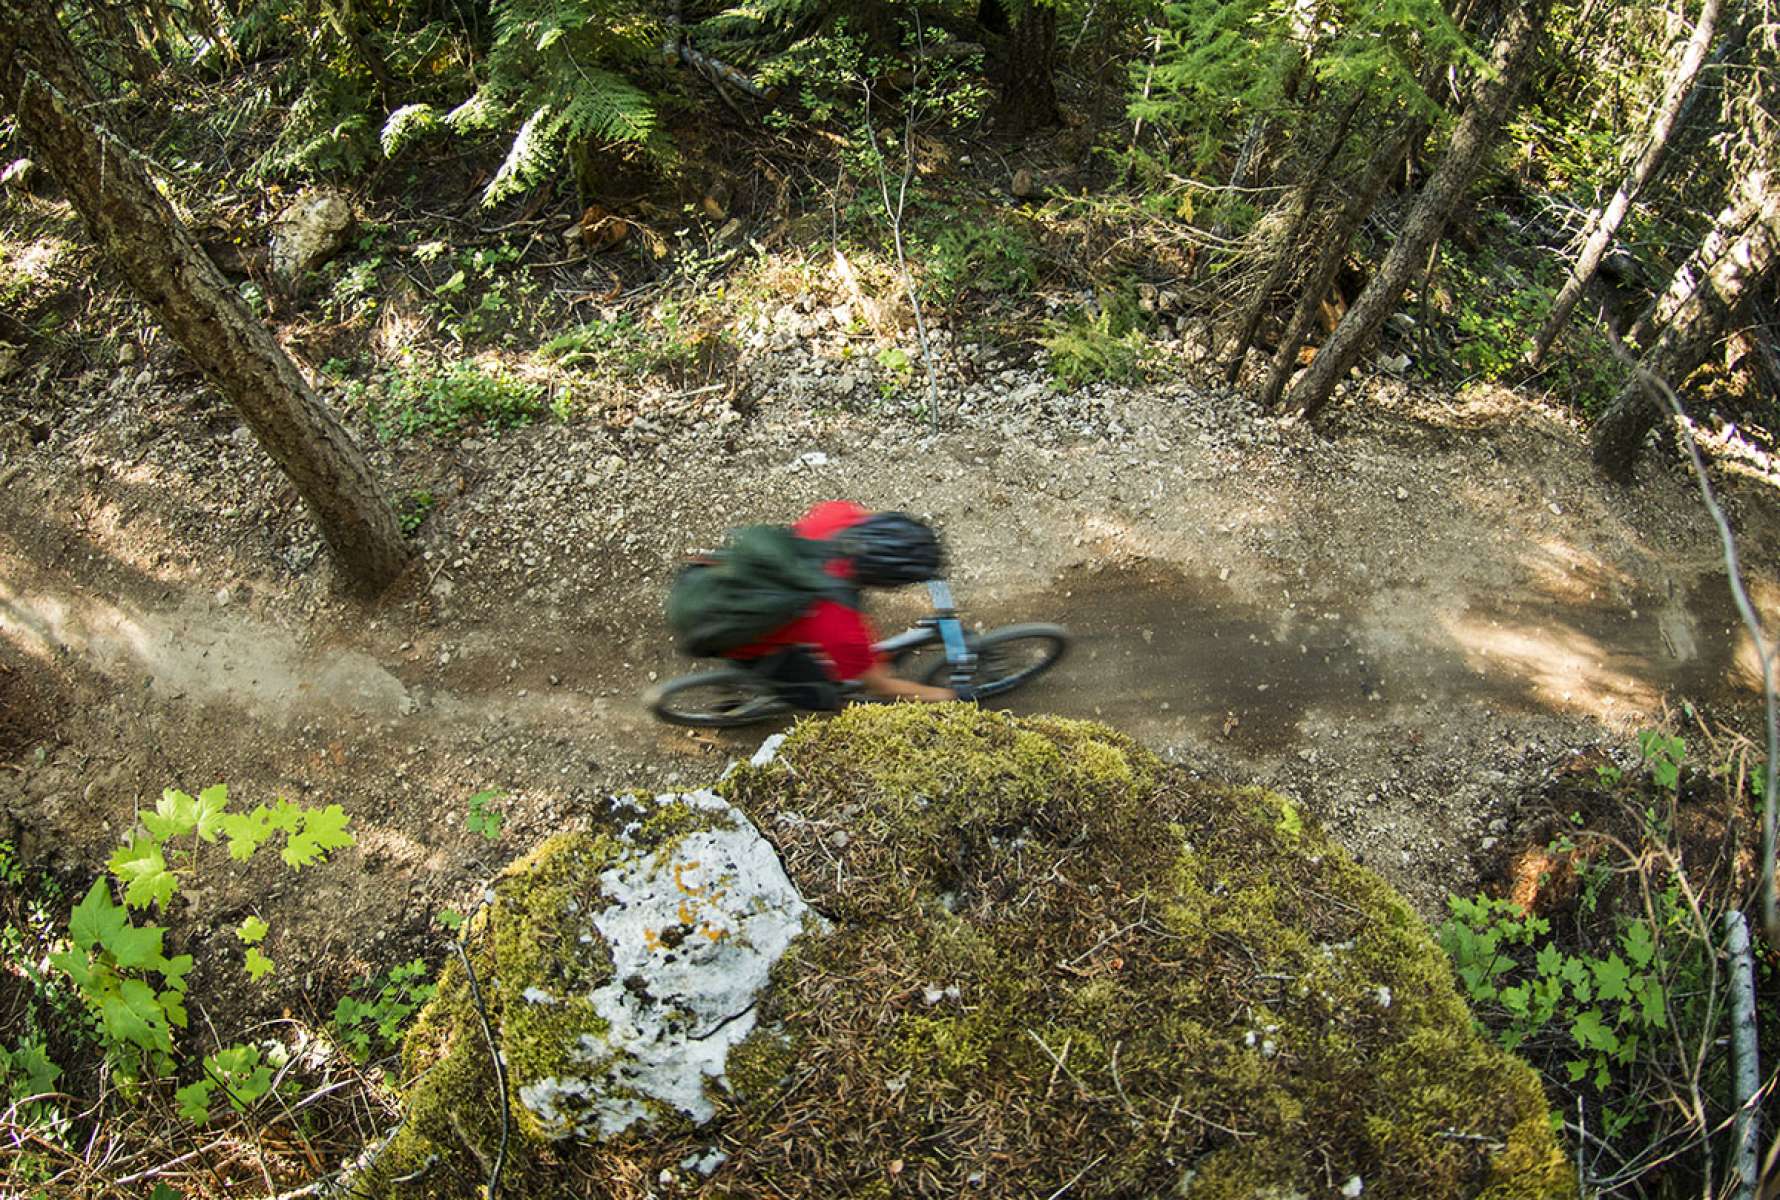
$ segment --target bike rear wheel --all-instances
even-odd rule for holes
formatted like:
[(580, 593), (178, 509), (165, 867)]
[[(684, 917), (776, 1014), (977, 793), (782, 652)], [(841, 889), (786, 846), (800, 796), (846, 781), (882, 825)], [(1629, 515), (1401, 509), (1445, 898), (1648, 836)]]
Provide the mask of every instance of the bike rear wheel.
[(667, 723), (695, 727), (739, 727), (771, 720), (791, 712), (793, 706), (780, 696), (770, 681), (744, 669), (722, 669), (670, 679), (651, 689), (645, 696), (645, 703), (656, 717)]
[[(989, 697), (1006, 693), (1029, 682), (1050, 669), (1062, 658), (1069, 645), (1069, 633), (1060, 626), (1045, 624), (1022, 624), (999, 628), (967, 641), (978, 659), (968, 680), (978, 697)], [(948, 686), (952, 683), (950, 663), (941, 660), (927, 670), (922, 682), (936, 686)]]

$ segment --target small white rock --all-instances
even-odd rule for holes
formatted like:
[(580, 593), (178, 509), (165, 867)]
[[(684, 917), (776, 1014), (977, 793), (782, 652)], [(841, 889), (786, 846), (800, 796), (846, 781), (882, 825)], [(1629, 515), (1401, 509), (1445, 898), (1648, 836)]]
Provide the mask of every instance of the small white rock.
[(1352, 1199), (1361, 1195), (1364, 1189), (1363, 1179), (1357, 1175), (1352, 1175), (1340, 1189), (1342, 1196)]

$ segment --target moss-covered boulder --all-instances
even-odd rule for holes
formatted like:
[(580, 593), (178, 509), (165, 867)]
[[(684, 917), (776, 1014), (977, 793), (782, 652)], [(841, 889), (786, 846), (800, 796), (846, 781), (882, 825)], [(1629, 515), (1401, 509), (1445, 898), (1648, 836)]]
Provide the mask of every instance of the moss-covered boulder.
[[(382, 1196), (473, 1196), (499, 1154), (503, 1125), (487, 1036), (503, 1047), (511, 1132), (501, 1191), (514, 1196), (642, 1196), (1557, 1197), (1575, 1193), (1534, 1074), (1476, 1033), (1441, 954), (1407, 904), (1271, 793), (1200, 782), (1097, 724), (1000, 716), (967, 707), (870, 706), (797, 728), (776, 757), (736, 769), (716, 790), (737, 809), (676, 797), (618, 806), (607, 828), (556, 837), (498, 879), (468, 938), (482, 1005), (455, 964), (406, 1045), (409, 1118), (362, 1184)], [(700, 944), (748, 951), (707, 967), (724, 978), (702, 1016), (637, 955), (683, 955)], [(772, 842), (794, 889), (736, 903), (768, 869), (743, 848), (756, 827)], [(658, 1021), (627, 1062), (616, 996), (652, 999)], [(647, 1082), (686, 1032), (723, 1050), (695, 1053), (673, 1083)], [(668, 880), (686, 902), (635, 913)], [(771, 982), (750, 998), (768, 961)]]

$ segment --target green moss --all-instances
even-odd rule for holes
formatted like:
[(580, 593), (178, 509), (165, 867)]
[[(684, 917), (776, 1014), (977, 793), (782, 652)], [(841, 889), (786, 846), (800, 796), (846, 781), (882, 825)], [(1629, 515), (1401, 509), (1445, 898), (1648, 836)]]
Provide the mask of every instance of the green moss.
[[(522, 1173), (564, 1153), (570, 1166), (539, 1193), (641, 1198), (668, 1172), (685, 1191), (716, 1196), (1028, 1195), (1240, 1197), (1327, 1193), (1327, 1177), (1361, 1176), (1369, 1195), (1555, 1197), (1574, 1194), (1531, 1070), (1476, 1035), (1441, 954), (1406, 904), (1277, 795), (1198, 782), (1101, 726), (1062, 720), (1018, 720), (968, 707), (870, 706), (796, 728), (773, 764), (736, 770), (720, 789), (772, 837), (794, 882), (832, 928), (792, 944), (759, 1008), (760, 1029), (730, 1056), (731, 1091), (706, 1129), (672, 1126), (618, 1145), (571, 1150), (528, 1141)], [(540, 942), (537, 932), (578, 895), (606, 851), (597, 839), (558, 839), (505, 881), (479, 935), (502, 980), (502, 1016), (515, 1073), (538, 1077), (572, 1037), (577, 1014), (515, 1014), (510, 977), (587, 983), (601, 963)], [(431, 1065), (449, 1093), (486, 1085), (476, 1079), (459, 986), (448, 971), (437, 1009), (411, 1044), (410, 1071)], [(713, 1179), (685, 1175), (680, 1163), (717, 1144), (730, 1156)], [(436, 1132), (443, 1104), (417, 1098), (410, 1123)], [(649, 834), (667, 840), (685, 833), (675, 816)], [(417, 1141), (397, 1161), (416, 1163)]]

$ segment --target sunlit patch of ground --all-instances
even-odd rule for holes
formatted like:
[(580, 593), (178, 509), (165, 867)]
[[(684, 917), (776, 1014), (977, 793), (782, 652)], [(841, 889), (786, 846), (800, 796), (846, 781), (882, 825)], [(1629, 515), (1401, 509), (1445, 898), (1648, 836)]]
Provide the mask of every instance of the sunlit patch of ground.
[(1505, 674), (1529, 687), (1540, 702), (1555, 710), (1589, 714), (1624, 708), (1654, 709), (1662, 694), (1649, 680), (1639, 676), (1640, 660), (1609, 648), (1588, 634), (1547, 620), (1525, 624), (1506, 622), (1470, 612), (1446, 620), (1444, 630), (1475, 671), (1486, 677)]

